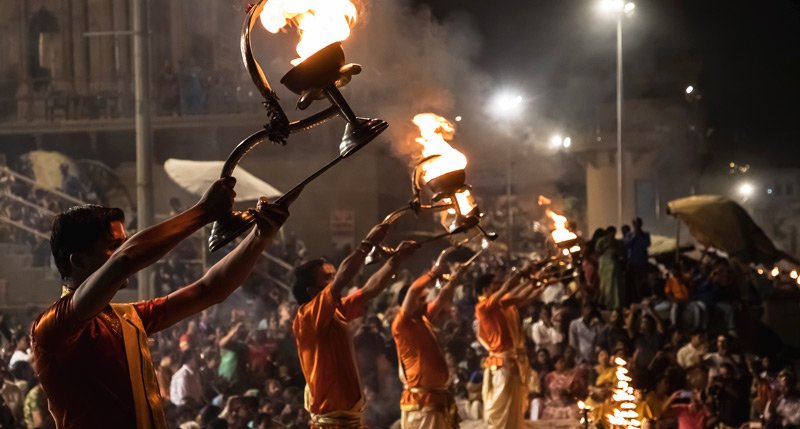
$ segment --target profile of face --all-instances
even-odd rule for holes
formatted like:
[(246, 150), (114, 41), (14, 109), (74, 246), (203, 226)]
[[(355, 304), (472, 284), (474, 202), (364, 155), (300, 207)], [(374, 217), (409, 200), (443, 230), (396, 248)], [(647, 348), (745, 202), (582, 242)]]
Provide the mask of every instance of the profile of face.
[(332, 264), (325, 262), (315, 271), (313, 284), (308, 289), (309, 296), (315, 296), (325, 288), (329, 284), (333, 281), (336, 273), (336, 268)]
[(609, 353), (605, 349), (601, 348), (597, 351), (597, 362), (603, 364), (608, 364), (610, 361)]
[(566, 368), (566, 364), (565, 360), (563, 356), (558, 356), (560, 357), (557, 357), (554, 363), (554, 367), (555, 371), (560, 372), (565, 370)]
[(549, 363), (550, 358), (549, 353), (546, 349), (542, 349), (537, 352), (536, 357), (537, 363), (541, 365), (545, 365)]
[[(86, 278), (97, 270), (111, 258), (112, 254), (127, 240), (127, 235), (122, 221), (111, 221), (109, 227), (109, 233), (100, 238), (92, 245), (88, 251), (71, 254), (70, 260), (72, 265), (73, 278)], [(127, 278), (119, 287), (124, 289), (128, 284)]]

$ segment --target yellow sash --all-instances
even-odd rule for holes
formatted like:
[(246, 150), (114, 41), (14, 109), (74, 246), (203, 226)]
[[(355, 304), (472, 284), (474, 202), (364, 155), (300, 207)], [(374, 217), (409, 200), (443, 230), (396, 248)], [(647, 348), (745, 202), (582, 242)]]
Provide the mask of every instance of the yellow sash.
[(363, 396), (359, 400), (350, 410), (342, 411), (338, 410), (323, 414), (315, 414), (310, 411), (310, 406), (313, 401), (313, 397), (307, 384), (304, 393), (304, 397), (305, 407), (309, 412), (311, 419), (312, 426), (320, 427), (331, 426), (335, 427), (359, 429), (363, 427), (361, 419), (363, 407), (365, 402)]
[(139, 316), (131, 304), (112, 304), (112, 308), (120, 319), (132, 390), (137, 424), (137, 429), (168, 429), (160, 395), (159, 388), (148, 345), (146, 332)]

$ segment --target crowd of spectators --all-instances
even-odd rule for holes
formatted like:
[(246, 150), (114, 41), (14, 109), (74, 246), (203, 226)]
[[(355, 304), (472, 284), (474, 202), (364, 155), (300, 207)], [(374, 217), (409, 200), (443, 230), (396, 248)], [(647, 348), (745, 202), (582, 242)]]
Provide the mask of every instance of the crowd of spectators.
[[(571, 262), (575, 275), (547, 285), (540, 302), (521, 310), (531, 372), (528, 382), (527, 418), (540, 421), (579, 422), (578, 400), (590, 405), (590, 422), (602, 425), (616, 381), (614, 358), (626, 359), (637, 391), (638, 414), (653, 427), (703, 428), (712, 427), (737, 427), (756, 421), (767, 427), (791, 427), (800, 425), (800, 404), (791, 351), (783, 347), (777, 335), (759, 321), (752, 268), (729, 260), (709, 257), (696, 262), (686, 258), (668, 264), (648, 256), (649, 237), (638, 220), (629, 228), (597, 230)], [(288, 290), (279, 283), (290, 284), (290, 272), (266, 261), (245, 285), (226, 302), (152, 337), (151, 350), (170, 425), (175, 428), (308, 428), (308, 415), (303, 406), (305, 381), (300, 370), (291, 325), (297, 306)], [(402, 290), (412, 282), (416, 273), (404, 270), (353, 328), (355, 350), (366, 402), (365, 422), (369, 428), (390, 428), (397, 424), (402, 385), (398, 377), (396, 352), (390, 328)], [(451, 387), (464, 420), (481, 420), (482, 358), (486, 353), (475, 336), (475, 282), (487, 273), (503, 277), (512, 266), (524, 264), (522, 260), (509, 261), (506, 254), (487, 252), (470, 268), (450, 310), (437, 330), (450, 372)], [(31, 369), (28, 335), (31, 314), (0, 317), (1, 365), (0, 428), (51, 428), (46, 398)], [(199, 273), (197, 245), (179, 248), (157, 268), (157, 290), (166, 293), (193, 280)], [(290, 232), (269, 251), (296, 266), (308, 258), (305, 246)], [(0, 180), (4, 193), (18, 185)]]

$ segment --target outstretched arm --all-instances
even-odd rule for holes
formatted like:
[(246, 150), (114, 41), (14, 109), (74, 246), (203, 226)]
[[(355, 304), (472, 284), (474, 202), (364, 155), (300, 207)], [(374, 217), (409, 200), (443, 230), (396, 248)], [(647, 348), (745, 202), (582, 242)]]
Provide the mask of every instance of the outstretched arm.
[(360, 271), (364, 264), (367, 254), (372, 247), (378, 246), (385, 237), (388, 231), (389, 225), (381, 223), (373, 227), (362, 242), (361, 246), (345, 258), (340, 265), (330, 286), (333, 296), (339, 297), (346, 286), (350, 284)]
[(284, 207), (278, 205), (268, 204), (266, 198), (262, 198), (257, 206), (258, 226), (232, 251), (208, 270), (199, 280), (168, 295), (166, 316), (160, 327), (162, 329), (200, 312), (212, 305), (222, 302), (241, 285), (249, 275), (264, 250), (288, 217), (288, 213)]
[(156, 262), (183, 240), (209, 222), (217, 219), (231, 210), (235, 194), (233, 190), (235, 178), (218, 179), (195, 206), (163, 222), (140, 231), (122, 244), (101, 267), (86, 279), (74, 293), (71, 303), (77, 320), (87, 320), (93, 317), (109, 304), (123, 282), (132, 275)]
[(446, 284), (441, 289), (437, 297), (428, 305), (427, 314), (429, 320), (434, 321), (439, 317), (443, 310), (450, 306), (452, 303), (455, 290), (460, 283), (467, 268), (465, 265), (460, 265), (454, 270)]
[(416, 243), (412, 241), (403, 241), (399, 247), (397, 253), (390, 257), (382, 267), (370, 277), (362, 289), (362, 298), (368, 301), (379, 295), (390, 283), (392, 277), (400, 267), (413, 253), (417, 247)]
[(434, 283), (438, 275), (434, 270), (432, 270), (425, 273), (414, 281), (408, 290), (402, 304), (402, 310), (404, 314), (417, 314), (422, 306), (426, 305), (424, 298), (427, 288)]

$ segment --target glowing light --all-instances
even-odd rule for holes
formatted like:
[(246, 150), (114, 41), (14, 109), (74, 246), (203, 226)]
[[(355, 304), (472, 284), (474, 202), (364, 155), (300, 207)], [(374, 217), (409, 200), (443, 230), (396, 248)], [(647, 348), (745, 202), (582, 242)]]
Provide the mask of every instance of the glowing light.
[(772, 277), (776, 277), (779, 276), (780, 272), (780, 269), (776, 266), (771, 270), (770, 274)]
[(460, 116), (456, 116), (455, 119), (455, 121), (458, 122), (462, 121), (462, 116), (458, 115)]
[(694, 87), (691, 85), (690, 85), (686, 87), (685, 91), (687, 95), (692, 94), (694, 91)]
[(750, 183), (749, 182), (745, 182), (745, 183), (740, 184), (738, 188), (738, 192), (741, 196), (745, 197), (749, 197), (752, 196), (755, 190), (754, 186)]
[(519, 116), (523, 110), (522, 108), (524, 100), (523, 96), (509, 91), (505, 91), (496, 94), (491, 101), (490, 106), (492, 113), (492, 115), (500, 119)]
[(261, 23), (268, 32), (276, 33), (288, 27), (295, 27), (300, 37), (296, 50), (299, 57), (291, 61), (292, 65), (297, 65), (316, 52), (332, 43), (346, 40), (350, 36), (350, 31), (356, 20), (357, 12), (355, 4), (349, 0), (271, 0), (266, 3), (260, 16)]
[[(554, 226), (551, 236), (556, 244), (574, 239), (578, 238), (576, 234), (567, 228), (568, 221), (567, 218), (554, 212), (548, 208), (546, 211), (547, 216), (550, 217), (553, 222)], [(568, 255), (569, 249), (564, 249), (567, 251), (566, 255)]]
[(423, 180), (427, 182), (444, 174), (466, 168), (467, 160), (463, 154), (452, 147), (447, 141), (451, 141), (455, 133), (455, 125), (443, 117), (432, 113), (424, 113), (415, 115), (412, 121), (419, 129), (421, 135), (414, 140), (422, 146), (422, 157), (426, 158), (435, 155), (440, 155), (424, 163), (421, 167), (423, 174)]
[(570, 148), (572, 143), (572, 141), (570, 137), (566, 137), (563, 141), (563, 147), (566, 148)]
[(599, 9), (604, 12), (609, 13), (625, 13), (627, 16), (633, 13), (635, 9), (635, 3), (631, 2), (627, 2), (623, 0), (601, 0), (599, 4)]
[(790, 273), (790, 277), (795, 280), (798, 279), (798, 272), (796, 270), (792, 270)]

